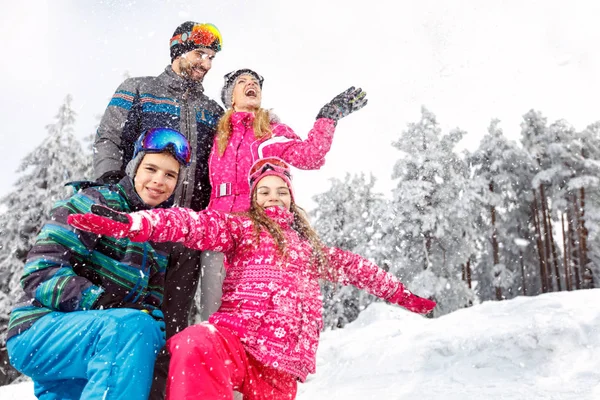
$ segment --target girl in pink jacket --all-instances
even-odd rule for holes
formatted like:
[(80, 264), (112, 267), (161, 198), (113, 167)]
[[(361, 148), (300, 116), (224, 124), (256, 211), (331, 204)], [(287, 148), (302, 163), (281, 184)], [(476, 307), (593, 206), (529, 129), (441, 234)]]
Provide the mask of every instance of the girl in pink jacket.
[(223, 301), (218, 311), (211, 316), (208, 322), (189, 327), (172, 337), (167, 343), (171, 358), (167, 388), (167, 399), (233, 399), (233, 390), (243, 393), (244, 400), (295, 399), (298, 380), (304, 382), (308, 374), (315, 372), (316, 354), (322, 323), (322, 307), (319, 279), (325, 279), (362, 288), (379, 297), (418, 313), (428, 313), (434, 308), (435, 302), (417, 296), (408, 291), (398, 279), (367, 260), (350, 252), (324, 246), (306, 219), (304, 211), (294, 203), (289, 166), (280, 159), (268, 158), (257, 162), (250, 171), (251, 205), (249, 212), (229, 214), (213, 210), (198, 212), (182, 208), (153, 210), (124, 214), (97, 207), (88, 214), (70, 215), (69, 223), (80, 229), (117, 237), (127, 237), (134, 241), (178, 241), (191, 248), (224, 252), (228, 260), (223, 289)]

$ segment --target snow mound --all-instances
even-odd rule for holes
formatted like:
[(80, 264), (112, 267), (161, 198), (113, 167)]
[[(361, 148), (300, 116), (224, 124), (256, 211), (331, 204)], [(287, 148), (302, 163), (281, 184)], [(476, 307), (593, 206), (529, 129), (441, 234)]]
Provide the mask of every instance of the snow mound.
[[(299, 386), (298, 400), (363, 400), (367, 399), (448, 400), (549, 400), (600, 400), (600, 306), (600, 289), (546, 294), (535, 297), (521, 297), (501, 302), (488, 302), (434, 319), (427, 319), (398, 307), (377, 303), (365, 310), (356, 321), (341, 330), (323, 332), (318, 355), (317, 374)], [(31, 382), (0, 387), (0, 399), (35, 400)]]

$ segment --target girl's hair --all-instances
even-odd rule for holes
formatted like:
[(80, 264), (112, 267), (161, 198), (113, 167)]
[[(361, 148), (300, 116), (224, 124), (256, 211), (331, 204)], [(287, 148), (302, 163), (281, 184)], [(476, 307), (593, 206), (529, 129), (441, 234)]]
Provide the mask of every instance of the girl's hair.
[[(292, 226), (298, 233), (300, 237), (306, 240), (310, 243), (313, 250), (312, 255), (311, 265), (319, 277), (324, 279), (333, 280), (332, 274), (324, 250), (324, 246), (316, 232), (310, 224), (303, 209), (292, 202), (290, 208), (294, 216), (294, 220)], [(286, 246), (284, 234), (279, 224), (267, 216), (263, 208), (256, 203), (255, 196), (253, 192), (250, 210), (247, 214), (253, 222), (256, 241), (260, 242), (260, 233), (261, 229), (266, 229), (272, 236), (278, 249), (279, 255), (284, 255)]]
[[(222, 156), (224, 153), (232, 133), (231, 118), (232, 114), (236, 111), (232, 109), (228, 109), (218, 122), (217, 133), (217, 148), (219, 156)], [(272, 134), (269, 111), (260, 107), (255, 113), (255, 119), (254, 117), (253, 127), (256, 139), (267, 138)]]

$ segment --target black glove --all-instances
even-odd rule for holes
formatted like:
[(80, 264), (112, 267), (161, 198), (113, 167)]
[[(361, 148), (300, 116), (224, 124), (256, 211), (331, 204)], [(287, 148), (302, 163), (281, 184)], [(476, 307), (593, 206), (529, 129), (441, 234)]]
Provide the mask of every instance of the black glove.
[(149, 315), (152, 316), (159, 325), (159, 328), (162, 334), (164, 340), (166, 340), (166, 324), (165, 324), (163, 312), (159, 309), (155, 309), (151, 312), (149, 312)]
[(353, 86), (335, 97), (321, 109), (316, 118), (326, 118), (334, 120), (336, 122), (340, 119), (362, 108), (367, 104), (366, 93), (361, 88), (355, 89)]
[(124, 172), (119, 170), (120, 171), (109, 171), (105, 173), (95, 181), (102, 184), (115, 184), (119, 182), (124, 176), (125, 178), (125, 174)]

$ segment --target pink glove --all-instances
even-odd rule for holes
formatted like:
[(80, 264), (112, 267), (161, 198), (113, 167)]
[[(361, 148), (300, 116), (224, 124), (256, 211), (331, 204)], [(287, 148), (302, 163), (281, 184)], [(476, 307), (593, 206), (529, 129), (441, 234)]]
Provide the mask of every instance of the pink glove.
[(403, 307), (412, 312), (422, 314), (426, 314), (432, 311), (435, 306), (436, 306), (436, 302), (428, 299), (423, 298), (413, 294), (402, 285), (399, 289), (388, 301), (399, 305)]
[(128, 238), (134, 242), (144, 242), (149, 240), (152, 230), (152, 228), (149, 220), (141, 215), (136, 213), (130, 214), (115, 211), (107, 207), (98, 205), (92, 205), (91, 209), (92, 213), (80, 214), (72, 214), (68, 216), (67, 222), (71, 225), (81, 230), (117, 238)]

